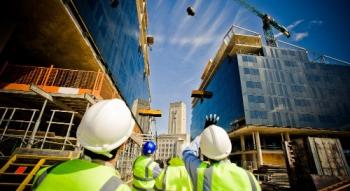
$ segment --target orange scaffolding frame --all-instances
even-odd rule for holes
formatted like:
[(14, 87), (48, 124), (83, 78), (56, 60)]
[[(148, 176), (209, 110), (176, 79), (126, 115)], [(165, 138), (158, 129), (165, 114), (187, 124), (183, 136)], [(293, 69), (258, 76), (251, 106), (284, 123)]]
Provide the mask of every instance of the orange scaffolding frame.
[(105, 73), (100, 71), (93, 71), (77, 70), (58, 68), (54, 68), (52, 64), (50, 67), (27, 66), (19, 65), (13, 65), (5, 64), (0, 71), (0, 89), (11, 90), (30, 91), (29, 85), (34, 84), (38, 86), (43, 90), (49, 93), (78, 94), (90, 94), (99, 99), (108, 99), (118, 97), (118, 94), (114, 88), (109, 84), (105, 78), (107, 77)]

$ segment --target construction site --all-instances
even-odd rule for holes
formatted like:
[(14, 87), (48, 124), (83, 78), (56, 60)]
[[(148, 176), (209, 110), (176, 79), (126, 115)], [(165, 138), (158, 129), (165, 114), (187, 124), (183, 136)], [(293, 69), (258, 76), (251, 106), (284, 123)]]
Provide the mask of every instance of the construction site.
[[(133, 177), (132, 171), (133, 161), (140, 155), (143, 143), (150, 140), (156, 141), (159, 146), (154, 159), (164, 163), (171, 158), (180, 155), (184, 145), (188, 143), (190, 135), (186, 133), (186, 122), (173, 122), (186, 116), (183, 103), (172, 103), (181, 109), (169, 110), (169, 133), (158, 136), (151, 128), (157, 117), (162, 117), (162, 111), (151, 108), (151, 95), (149, 81), (150, 71), (149, 50), (154, 41), (154, 37), (147, 34), (148, 26), (147, 0), (124, 1), (26, 0), (9, 0), (0, 2), (0, 173), (0, 190), (31, 190), (35, 174), (42, 168), (64, 161), (80, 158), (82, 154), (82, 148), (76, 137), (77, 128), (86, 110), (92, 105), (104, 99), (120, 98), (126, 102), (136, 122), (131, 136), (126, 142), (116, 166), (122, 180), (129, 184)], [(262, 35), (239, 26), (232, 26), (223, 38), (219, 49), (213, 59), (209, 60), (202, 74), (201, 83), (197, 90), (192, 91), (192, 106), (191, 139), (200, 134), (203, 120), (210, 113), (217, 113), (220, 117), (219, 125), (226, 130), (231, 140), (233, 149), (229, 157), (231, 161), (253, 173), (264, 190), (350, 190), (350, 145), (348, 141), (350, 134), (350, 85), (337, 82), (350, 80), (350, 68), (348, 64), (330, 65), (310, 60), (306, 49), (289, 44), (282, 49), (274, 38), (269, 38), (270, 27), (265, 34), (266, 45)], [(218, 73), (233, 77), (223, 91), (216, 88), (229, 78), (216, 78)], [(271, 19), (272, 26), (286, 35), (290, 35), (287, 30)], [(328, 78), (339, 79), (327, 84)], [(340, 115), (332, 116), (338, 110), (343, 111)], [(315, 75), (325, 80), (315, 80)], [(266, 16), (255, 10), (260, 17)], [(289, 82), (291, 78), (299, 82)], [(113, 10), (126, 10), (117, 13)], [(299, 81), (299, 73), (303, 74)]]

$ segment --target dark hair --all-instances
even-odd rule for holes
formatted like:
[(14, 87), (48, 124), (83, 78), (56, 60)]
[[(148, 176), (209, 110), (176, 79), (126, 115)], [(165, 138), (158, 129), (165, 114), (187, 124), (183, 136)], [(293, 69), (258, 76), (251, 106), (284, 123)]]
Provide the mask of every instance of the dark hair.
[(113, 156), (112, 158), (108, 158), (107, 156), (100, 154), (98, 154), (86, 149), (84, 149), (84, 155), (86, 155), (90, 157), (92, 159), (97, 159), (105, 161), (108, 161), (114, 158), (118, 151), (120, 147), (119, 147), (115, 149), (111, 151), (110, 150), (110, 154), (114, 155)]

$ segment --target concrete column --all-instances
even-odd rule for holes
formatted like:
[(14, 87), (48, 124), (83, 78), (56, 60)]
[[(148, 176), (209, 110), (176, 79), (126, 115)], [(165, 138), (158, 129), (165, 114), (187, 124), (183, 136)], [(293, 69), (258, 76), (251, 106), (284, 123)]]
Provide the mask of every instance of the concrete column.
[(285, 141), (290, 141), (290, 136), (288, 132), (286, 132), (285, 135)]
[(257, 169), (258, 168), (257, 161), (257, 157), (256, 153), (253, 153), (252, 156), (252, 161), (253, 159), (252, 164), (253, 169)]
[(259, 132), (255, 132), (255, 136), (256, 148), (257, 152), (258, 166), (259, 166), (263, 165), (263, 161), (262, 154), (261, 145)]
[[(258, 168), (257, 163), (257, 155), (258, 154), (254, 153), (252, 155), (252, 163), (253, 169), (257, 169)], [(252, 132), (253, 149), (256, 150), (256, 147), (255, 134), (256, 133)]]
[(245, 151), (245, 142), (244, 135), (241, 135), (240, 137), (241, 151), (243, 152), (241, 156), (242, 156), (241, 160), (242, 159), (241, 163), (242, 161), (242, 165), (245, 169), (247, 165), (246, 162), (246, 154), (244, 153)]

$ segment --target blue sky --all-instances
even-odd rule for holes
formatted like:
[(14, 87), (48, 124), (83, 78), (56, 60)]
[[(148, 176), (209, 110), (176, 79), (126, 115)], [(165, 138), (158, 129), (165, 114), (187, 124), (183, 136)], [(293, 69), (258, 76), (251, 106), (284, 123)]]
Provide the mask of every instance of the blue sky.
[[(157, 119), (156, 125), (159, 133), (167, 133), (169, 103), (176, 101), (184, 101), (187, 106), (187, 128), (189, 132), (191, 117), (191, 100), (190, 95), (192, 90), (198, 89), (202, 72), (209, 59), (213, 57), (222, 41), (225, 34), (233, 24), (241, 26), (257, 32), (262, 33), (262, 24), (260, 19), (233, 0), (148, 0), (149, 34), (155, 36), (155, 43), (150, 52), (151, 74), (150, 82), (153, 108), (162, 110), (164, 116)], [(248, 0), (248, 2), (263, 12), (269, 13), (272, 17), (291, 31), (292, 36), (289, 40), (283, 36), (277, 38), (305, 48), (311, 52), (315, 52), (350, 61), (350, 53), (349, 22), (350, 14), (347, 10), (350, 6), (350, 2), (345, 0), (296, 0), (292, 1), (282, 0)], [(196, 13), (194, 17), (187, 16), (186, 9), (189, 5), (195, 8)], [(276, 35), (279, 33), (274, 31)]]

